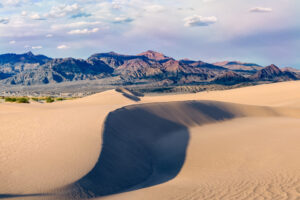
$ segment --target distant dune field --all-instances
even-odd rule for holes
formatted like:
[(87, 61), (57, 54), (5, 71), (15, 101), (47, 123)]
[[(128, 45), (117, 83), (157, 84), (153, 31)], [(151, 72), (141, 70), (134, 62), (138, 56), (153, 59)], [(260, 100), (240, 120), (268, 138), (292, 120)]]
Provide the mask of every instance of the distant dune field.
[(121, 93), (114, 91), (108, 91), (80, 99), (50, 104), (33, 104), (25, 105), (4, 103), (0, 104), (0, 199), (85, 199), (89, 198), (115, 200), (139, 200), (166, 199), (170, 200), (235, 199), (300, 199), (300, 81), (255, 86), (224, 91), (204, 92), (193, 94), (136, 97), (128, 91)]

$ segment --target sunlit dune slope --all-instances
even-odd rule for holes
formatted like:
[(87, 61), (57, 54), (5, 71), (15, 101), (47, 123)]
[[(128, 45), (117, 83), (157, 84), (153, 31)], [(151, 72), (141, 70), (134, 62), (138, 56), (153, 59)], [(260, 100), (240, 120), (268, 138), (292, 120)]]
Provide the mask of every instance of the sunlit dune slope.
[(27, 105), (3, 103), (0, 105), (0, 198), (21, 199), (83, 199), (91, 197), (103, 199), (150, 199), (260, 199), (297, 199), (300, 195), (300, 158), (300, 149), (298, 144), (300, 140), (300, 81), (255, 86), (224, 91), (201, 92), (196, 94), (151, 96), (132, 98), (115, 91), (108, 91), (80, 99), (50, 104), (31, 104)]

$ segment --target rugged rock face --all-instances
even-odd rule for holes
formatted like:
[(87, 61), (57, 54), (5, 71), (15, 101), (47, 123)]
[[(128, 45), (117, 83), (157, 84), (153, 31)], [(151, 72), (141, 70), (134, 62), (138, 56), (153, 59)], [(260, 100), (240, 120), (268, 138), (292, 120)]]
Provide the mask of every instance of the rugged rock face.
[(163, 73), (162, 69), (160, 64), (154, 61), (140, 58), (135, 58), (137, 59), (133, 59), (125, 61), (124, 64), (123, 64), (117, 68), (115, 73), (116, 75), (120, 75), (124, 78), (140, 78), (151, 77), (159, 75)]
[(251, 80), (258, 81), (283, 81), (296, 80), (298, 79), (295, 73), (287, 71), (281, 71), (276, 65), (272, 64), (272, 65), (266, 67), (262, 69), (256, 73), (254, 75), (249, 77)]
[(11, 74), (0, 72), (0, 80), (5, 79), (11, 76)]
[(165, 54), (160, 53), (150, 50), (147, 51), (139, 54), (137, 55), (140, 56), (144, 56), (148, 58), (148, 59), (157, 60), (155, 61), (160, 61), (169, 59), (171, 58), (164, 55)]
[(226, 61), (222, 62), (218, 62), (213, 64), (219, 66), (226, 68), (230, 70), (241, 71), (257, 71), (262, 69), (263, 67), (259, 65), (252, 63), (244, 63), (237, 61)]
[(224, 67), (212, 64), (207, 63), (202, 61), (194, 61), (186, 59), (182, 60), (179, 61), (182, 63), (187, 64), (195, 67), (199, 67), (203, 69), (215, 70), (216, 71), (228, 71), (228, 69)]
[[(146, 78), (153, 78), (157, 81), (166, 78), (171, 79), (177, 83), (183, 76), (186, 79), (193, 76), (193, 82), (195, 81), (195, 75), (199, 77), (196, 78), (198, 80), (206, 80), (212, 76), (213, 76), (213, 73), (209, 73), (202, 68), (199, 63), (197, 64), (191, 65), (187, 63), (175, 60), (160, 53), (152, 51), (148, 51), (137, 55), (130, 56), (128, 55), (122, 55), (112, 52), (109, 53), (95, 54), (87, 60), (100, 60), (104, 62), (115, 69), (114, 75), (120, 75), (123, 79), (128, 80)], [(207, 63), (201, 62), (201, 66), (214, 66)], [(189, 82), (187, 79), (185, 82)]]
[(21, 84), (25, 85), (40, 84), (57, 83), (66, 81), (87, 80), (91, 80), (104, 77), (104, 76), (109, 74), (113, 72), (113, 69), (104, 63), (99, 61), (94, 61), (96, 62), (90, 61), (88, 62), (81, 59), (67, 58), (65, 59), (54, 59), (47, 63), (41, 66), (37, 70), (24, 71), (14, 76), (4, 80), (4, 83), (9, 84)]
[(70, 81), (102, 79), (103, 78), (114, 77), (126, 84), (151, 83), (159, 85), (202, 83), (206, 83), (210, 82), (228, 85), (251, 81), (274, 81), (297, 80), (300, 76), (295, 73), (288, 70), (282, 71), (274, 65), (263, 68), (257, 65), (238, 62), (224, 62), (217, 65), (206, 63), (202, 61), (182, 60), (176, 60), (163, 54), (149, 50), (137, 55), (124, 55), (113, 52), (94, 54), (86, 60), (72, 58), (56, 59), (52, 59), (42, 55), (35, 55), (30, 52), (23, 54), (6, 54), (0, 55), (0, 83), (11, 85), (27, 85), (57, 83)]
[(229, 71), (224, 74), (219, 76), (214, 79), (214, 82), (218, 84), (231, 85), (237, 84), (240, 83), (249, 81), (249, 79), (232, 71)]
[(8, 74), (13, 74), (21, 72), (28, 70), (36, 69), (37, 67), (46, 63), (52, 60), (51, 58), (41, 55), (35, 55), (31, 53), (33, 52), (27, 52), (29, 53), (21, 54), (4, 54), (0, 55), (0, 72)]
[(34, 55), (32, 52), (28, 52), (24, 54), (4, 54), (0, 55), (0, 65), (8, 64), (25, 63), (34, 63), (43, 64), (51, 60), (52, 59), (43, 55)]
[(283, 70), (281, 71), (287, 71), (291, 72), (298, 73), (300, 74), (300, 70), (298, 69), (297, 69), (290, 67), (285, 67), (281, 69)]
[(140, 56), (136, 56), (124, 55), (118, 54), (114, 52), (110, 52), (108, 53), (103, 53), (95, 54), (88, 58), (88, 60), (97, 60), (97, 59), (102, 61), (108, 65), (114, 68), (116, 68), (124, 64), (126, 61), (134, 59), (138, 59), (142, 57)]
[(52, 59), (43, 55), (35, 55), (31, 52), (27, 52), (29, 53), (21, 54), (4, 54), (0, 55), (0, 80), (8, 78), (22, 72), (32, 70), (38, 69), (40, 66), (52, 60)]

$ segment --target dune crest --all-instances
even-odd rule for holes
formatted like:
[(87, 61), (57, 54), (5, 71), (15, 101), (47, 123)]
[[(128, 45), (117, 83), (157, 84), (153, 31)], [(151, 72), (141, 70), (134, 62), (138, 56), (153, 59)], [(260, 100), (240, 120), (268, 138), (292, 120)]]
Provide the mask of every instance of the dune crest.
[(4, 103), (0, 105), (0, 199), (52, 200), (63, 199), (83, 199), (90, 198), (126, 200), (178, 199), (253, 199), (257, 198), (274, 199), (295, 199), (299, 197), (300, 163), (299, 156), (300, 104), (299, 97), (300, 81), (256, 86), (224, 91), (203, 92), (195, 94), (180, 95), (140, 96), (138, 103), (122, 93), (133, 95), (130, 91), (117, 92), (112, 90), (79, 99), (51, 104), (32, 104), (24, 105)]
[(218, 122), (223, 122), (237, 118), (252, 118), (256, 117), (267, 118), (275, 118), (285, 117), (291, 113), (291, 116), (300, 118), (300, 111), (297, 116), (285, 109), (273, 109), (266, 107), (253, 106), (207, 101), (186, 101), (183, 102), (155, 103), (129, 106), (119, 109), (110, 113), (106, 119), (103, 134), (103, 144), (99, 160), (91, 172), (75, 183), (72, 187), (72, 197), (76, 196), (77, 198), (86, 197), (99, 197), (122, 192), (135, 190), (161, 184), (169, 181), (176, 177), (180, 172), (186, 160), (186, 152), (189, 147), (190, 137), (190, 129), (201, 126)]

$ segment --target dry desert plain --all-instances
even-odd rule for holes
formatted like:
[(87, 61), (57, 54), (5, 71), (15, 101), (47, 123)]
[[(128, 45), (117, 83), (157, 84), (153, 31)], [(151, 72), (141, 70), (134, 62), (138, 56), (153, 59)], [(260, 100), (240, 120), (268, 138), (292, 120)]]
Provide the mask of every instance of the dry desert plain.
[(141, 97), (138, 103), (120, 93), (112, 90), (79, 99), (49, 104), (34, 103), (28, 104), (0, 103), (0, 199), (46, 199), (72, 199), (139, 200), (157, 200), (248, 199), (300, 199), (300, 81), (255, 86), (223, 91), (216, 91), (187, 94), (152, 96)]

